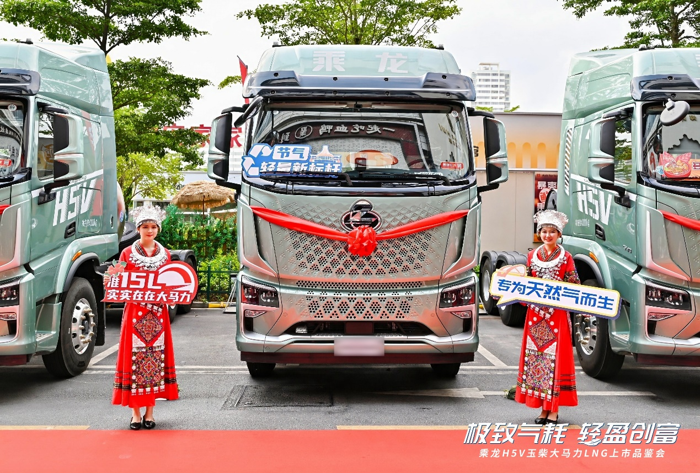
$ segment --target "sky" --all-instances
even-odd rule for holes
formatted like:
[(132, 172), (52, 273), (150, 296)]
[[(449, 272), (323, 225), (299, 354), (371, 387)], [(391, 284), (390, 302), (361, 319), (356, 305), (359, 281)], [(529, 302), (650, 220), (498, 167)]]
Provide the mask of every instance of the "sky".
[[(520, 105), (520, 112), (561, 112), (565, 80), (571, 56), (576, 53), (621, 44), (629, 28), (627, 19), (604, 16), (600, 10), (579, 20), (568, 10), (564, 10), (560, 0), (458, 0), (463, 12), (455, 19), (438, 23), (439, 32), (430, 37), (435, 44), (441, 44), (455, 56), (463, 74), (468, 75), (482, 62), (499, 62), (502, 69), (511, 71), (511, 105)], [(239, 74), (238, 55), (253, 71), (263, 51), (270, 47), (275, 39), (262, 37), (260, 27), (256, 20), (236, 19), (236, 13), (263, 3), (283, 3), (279, 0), (263, 2), (248, 0), (203, 0), (200, 14), (185, 20), (190, 24), (210, 34), (188, 40), (170, 39), (158, 44), (134, 44), (115, 48), (109, 55), (114, 60), (135, 56), (144, 58), (159, 57), (171, 62), (175, 72), (193, 77), (208, 79), (215, 85), (202, 89), (202, 98), (194, 103), (191, 114), (178, 124), (187, 126), (208, 125), (225, 107), (242, 104), (240, 85), (220, 90), (215, 86), (227, 76)], [(39, 40), (43, 37), (38, 31), (0, 22), (0, 37)]]

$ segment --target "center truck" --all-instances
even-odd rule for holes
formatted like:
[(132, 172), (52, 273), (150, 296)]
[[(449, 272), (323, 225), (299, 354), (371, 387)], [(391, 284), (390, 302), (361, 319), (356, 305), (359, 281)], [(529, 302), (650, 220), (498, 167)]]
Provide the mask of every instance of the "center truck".
[[(105, 309), (101, 263), (118, 257), (119, 250), (136, 238), (135, 231), (119, 245), (124, 223), (124, 207), (118, 208), (118, 201), (124, 202), (117, 182), (112, 99), (105, 54), (96, 49), (48, 43), (36, 44), (0, 41), (0, 366), (25, 364), (35, 355), (42, 355), (47, 370), (59, 378), (73, 377), (87, 369), (95, 346), (105, 344)], [(196, 267), (191, 250), (172, 251), (173, 257)]]
[[(684, 366), (700, 366), (700, 65), (700, 49), (689, 49), (612, 50), (578, 54), (573, 58), (567, 79), (561, 127), (557, 190), (548, 196), (547, 205), (569, 215), (569, 224), (564, 228), (563, 245), (573, 256), (579, 276), (584, 285), (603, 287), (619, 291), (622, 299), (620, 316), (613, 320), (572, 313), (574, 342), (581, 366), (588, 375), (601, 379), (613, 378), (620, 370), (626, 355), (633, 355), (638, 363)], [(481, 261), (482, 299), (487, 310), (497, 311), (485, 283), (494, 269), (501, 265), (523, 262), (523, 256), (515, 252), (484, 252)], [(510, 325), (523, 324), (524, 307), (514, 305), (500, 311), (504, 322)]]
[[(476, 289), (478, 282), (473, 269), (479, 262), (480, 193), (497, 188), (508, 176), (504, 126), (490, 114), (469, 109), (465, 103), (476, 100), (472, 79), (461, 74), (453, 56), (444, 50), (408, 47), (339, 45), (274, 47), (263, 54), (256, 71), (245, 79), (243, 94), (251, 103), (226, 109), (212, 124), (207, 174), (219, 184), (238, 190), (238, 249), (241, 266), (238, 278), (236, 343), (252, 377), (271, 375), (276, 363), (430, 364), (438, 375), (455, 376), (463, 362), (472, 361), (478, 346)], [(243, 173), (241, 185), (228, 182), (231, 125), (238, 127), (246, 123), (244, 156), (256, 145), (311, 146), (311, 156), (330, 156), (340, 160), (342, 168), (324, 172), (299, 168), (275, 172)], [(369, 226), (379, 233), (449, 211), (468, 210), (467, 215), (454, 222), (402, 237), (378, 241), (377, 249), (367, 257), (349, 253), (346, 243), (272, 224), (253, 213), (252, 207), (270, 209), (345, 233)], [(477, 188), (469, 116), (483, 116), (485, 135), (486, 185)], [(244, 170), (253, 161), (244, 157)], [(233, 112), (241, 113), (234, 122)]]

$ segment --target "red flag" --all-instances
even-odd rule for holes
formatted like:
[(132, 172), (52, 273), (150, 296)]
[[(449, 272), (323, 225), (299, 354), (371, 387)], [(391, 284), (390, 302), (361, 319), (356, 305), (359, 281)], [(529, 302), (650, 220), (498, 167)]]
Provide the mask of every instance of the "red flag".
[[(236, 57), (238, 57), (240, 70), (241, 82), (242, 86), (244, 84), (247, 76), (248, 69), (247, 65), (243, 62), (239, 56)], [(245, 102), (245, 103), (249, 103), (249, 99), (247, 98), (246, 97)]]

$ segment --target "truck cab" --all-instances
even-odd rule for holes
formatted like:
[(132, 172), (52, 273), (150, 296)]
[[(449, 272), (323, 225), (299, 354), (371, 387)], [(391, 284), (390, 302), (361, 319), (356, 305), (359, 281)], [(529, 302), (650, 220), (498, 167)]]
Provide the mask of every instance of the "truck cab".
[[(480, 192), (497, 188), (508, 176), (504, 127), (490, 116), (484, 116), (488, 169), (486, 186), (477, 187), (468, 115), (476, 113), (464, 103), (476, 99), (471, 78), (462, 75), (453, 57), (447, 51), (405, 47), (340, 45), (277, 47), (267, 51), (244, 83), (244, 96), (252, 101), (246, 106), (226, 109), (213, 123), (208, 166), (209, 176), (220, 184), (238, 189), (239, 255), (236, 344), (252, 376), (270, 375), (276, 363), (430, 363), (438, 373), (454, 377), (462, 362), (472, 361), (478, 344), (475, 266), (479, 256)], [(241, 186), (227, 181), (232, 113), (240, 113), (234, 126), (247, 125)], [(376, 236), (376, 249), (352, 252), (344, 235), (361, 231)], [(458, 212), (461, 216), (444, 224), (397, 235), (395, 230)], [(278, 161), (260, 162), (258, 158), (271, 155)]]
[(58, 377), (73, 377), (86, 369), (95, 346), (104, 343), (105, 319), (101, 277), (96, 268), (118, 250), (118, 232), (121, 221), (117, 205), (116, 162), (111, 92), (104, 54), (100, 50), (51, 44), (0, 42), (0, 365), (24, 364), (34, 355), (41, 355), (48, 370)]
[(616, 320), (605, 320), (576, 313), (573, 322), (576, 349), (585, 373), (601, 379), (613, 377), (619, 370), (626, 355), (633, 355), (641, 363), (700, 366), (700, 176), (700, 49), (614, 50), (580, 54), (574, 56), (567, 81), (562, 123), (557, 206), (570, 217), (562, 243), (574, 257), (581, 280), (588, 284), (618, 290), (622, 298), (622, 312)]

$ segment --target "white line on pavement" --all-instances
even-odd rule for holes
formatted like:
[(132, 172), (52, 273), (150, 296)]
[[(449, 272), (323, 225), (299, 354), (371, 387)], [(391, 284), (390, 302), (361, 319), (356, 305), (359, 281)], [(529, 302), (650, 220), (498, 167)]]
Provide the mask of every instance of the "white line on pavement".
[(112, 354), (118, 351), (119, 344), (115, 344), (92, 358), (90, 364), (87, 366), (92, 367), (98, 363)]
[(496, 367), (502, 368), (508, 366), (504, 363), (481, 344), (480, 344), (477, 352), (481, 354), (490, 362)]

